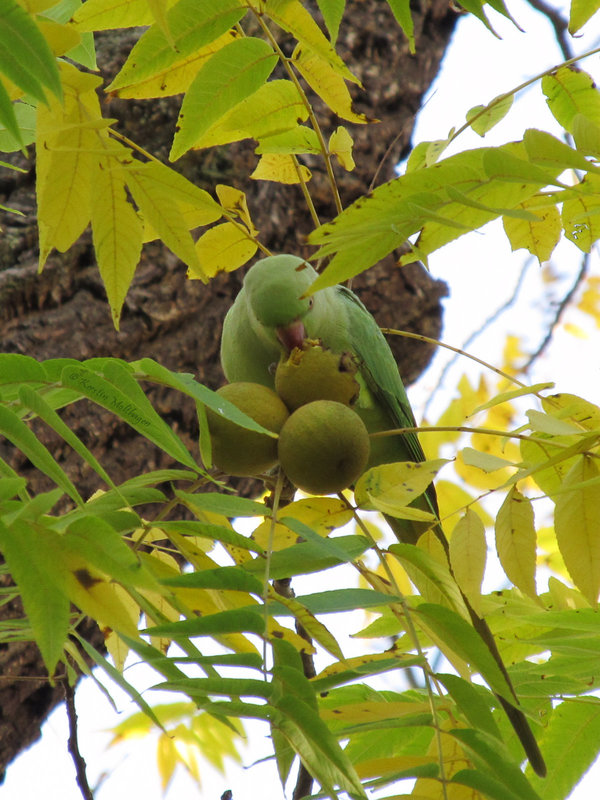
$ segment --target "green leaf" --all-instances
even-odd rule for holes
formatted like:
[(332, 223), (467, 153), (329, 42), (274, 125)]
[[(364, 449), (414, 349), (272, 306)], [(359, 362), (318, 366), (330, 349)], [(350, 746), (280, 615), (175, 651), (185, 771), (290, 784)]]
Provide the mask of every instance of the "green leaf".
[(196, 618), (191, 618), (176, 622), (163, 624), (149, 628), (144, 632), (154, 636), (164, 636), (175, 639), (206, 635), (219, 635), (229, 633), (244, 633), (248, 632), (263, 635), (265, 628), (265, 621), (261, 606), (238, 608)]
[[(324, 554), (323, 549), (311, 542), (304, 542), (273, 553), (271, 557), (269, 579), (280, 579), (292, 577), (301, 574), (308, 574), (321, 571), (335, 566), (353, 561), (365, 552), (370, 546), (369, 540), (362, 536), (350, 536), (336, 537), (335, 541), (339, 548), (337, 556)], [(244, 563), (244, 568), (251, 572), (263, 574), (265, 569), (265, 563), (263, 558)]]
[(0, 9), (0, 70), (27, 94), (31, 95), (41, 102), (46, 102), (45, 87), (51, 91), (57, 98), (62, 99), (62, 89), (56, 60), (46, 40), (32, 18), (16, 0), (4, 0)]
[(253, 552), (260, 553), (264, 553), (263, 548), (249, 537), (238, 533), (230, 528), (219, 525), (190, 520), (180, 520), (182, 521), (160, 522), (155, 525), (168, 534), (172, 531), (173, 533), (188, 536), (195, 536), (210, 540), (212, 542), (220, 542)]
[(477, 797), (484, 796), (490, 800), (521, 800), (521, 796), (514, 793), (508, 787), (486, 772), (464, 769), (456, 773), (452, 776), (451, 783), (458, 784), (474, 789), (477, 793)]
[(388, 0), (388, 3), (393, 13), (396, 20), (402, 29), (409, 42), (410, 53), (415, 54), (415, 46), (414, 25), (410, 5), (410, 0)]
[(21, 133), (20, 128), (15, 115), (15, 106), (11, 100), (2, 81), (0, 79), (0, 122), (4, 127), (10, 136), (14, 139), (17, 144), (17, 148), (21, 148), (25, 146)]
[(52, 456), (48, 450), (19, 418), (16, 414), (8, 408), (0, 406), (0, 430), (32, 463), (36, 467), (50, 478), (68, 495), (79, 505), (84, 504), (81, 496), (66, 474)]
[(83, 366), (75, 367), (68, 366), (63, 370), (61, 383), (66, 387), (76, 389), (99, 405), (114, 413), (142, 435), (178, 461), (193, 469), (200, 469), (181, 441), (155, 411), (145, 403), (141, 405), (108, 381)]
[[(9, 130), (0, 128), (0, 152), (13, 152), (20, 149), (24, 146), (31, 144), (35, 139), (36, 113), (36, 108), (28, 102), (22, 100), (11, 104), (19, 131), (20, 138), (18, 139), (11, 134)], [(8, 127), (5, 120), (5, 128)]]
[(458, 739), (463, 747), (477, 758), (482, 759), (486, 767), (486, 772), (492, 771), (498, 779), (502, 783), (521, 800), (541, 800), (539, 796), (501, 742), (497, 738), (489, 736), (481, 731), (469, 729), (454, 729), (448, 733)]
[[(371, 589), (351, 588), (326, 591), (305, 595), (297, 596), (297, 600), (313, 614), (337, 613), (357, 609), (364, 609), (377, 607), (400, 601), (402, 599), (392, 594), (385, 594)], [(282, 610), (282, 615), (288, 612)]]
[(482, 731), (500, 740), (500, 733), (491, 711), (489, 702), (486, 702), (485, 696), (487, 693), (482, 687), (478, 687), (456, 675), (436, 673), (436, 677), (446, 688), (464, 715), (468, 722), (474, 729)]
[(573, 35), (579, 31), (584, 25), (596, 12), (600, 7), (600, 0), (572, 0), (570, 7), (570, 12), (568, 28), (570, 34)]
[(174, 373), (151, 359), (146, 358), (134, 363), (133, 366), (137, 367), (148, 377), (178, 390), (203, 403), (216, 412), (242, 427), (274, 437), (273, 432), (263, 427), (250, 417), (220, 395), (197, 382), (190, 373)]
[(548, 768), (548, 776), (542, 780), (531, 775), (532, 785), (537, 788), (545, 800), (561, 800), (570, 794), (597, 757), (600, 734), (600, 703), (596, 697), (565, 699), (554, 709), (542, 740), (542, 744)]
[(165, 585), (189, 588), (205, 588), (249, 592), (262, 597), (263, 589), (262, 582), (239, 566), (224, 566), (218, 568), (186, 573), (176, 577), (165, 579), (161, 582)]
[(114, 580), (126, 586), (133, 586), (160, 592), (162, 587), (145, 568), (136, 554), (125, 542), (121, 536), (102, 518), (88, 515), (73, 522), (61, 540), (65, 549), (82, 557), (86, 563), (104, 573)]
[(210, 57), (197, 74), (184, 97), (178, 121), (178, 129), (175, 135), (170, 156), (171, 160), (176, 160), (194, 145), (213, 124), (240, 102), (258, 89), (265, 82), (277, 63), (277, 56), (270, 45), (263, 40), (252, 37), (244, 37), (230, 42)]
[(39, 549), (39, 535), (28, 525), (18, 522), (9, 527), (5, 526), (0, 519), (0, 547), (22, 599), (24, 608), (48, 672), (51, 677), (62, 654), (69, 627), (70, 604), (66, 594), (59, 589), (52, 575), (53, 563), (47, 560), (48, 551)]
[(314, 777), (325, 791), (335, 796), (335, 786), (339, 786), (340, 790), (346, 791), (353, 797), (366, 798), (365, 792), (352, 764), (315, 709), (297, 697), (287, 693), (272, 698), (271, 703), (283, 715), (274, 724), (293, 747)]
[(318, 5), (322, 15), (326, 26), (329, 32), (332, 43), (335, 43), (338, 35), (339, 27), (345, 8), (345, 0), (317, 0)]
[(28, 382), (42, 383), (48, 381), (48, 376), (42, 364), (32, 357), (18, 354), (12, 354), (2, 353), (0, 356), (0, 384), (9, 384), (13, 383), (20, 384)]
[(473, 669), (480, 673), (493, 691), (510, 701), (514, 703), (514, 695), (496, 661), (479, 635), (471, 625), (455, 612), (442, 606), (427, 603), (419, 605), (414, 614), (429, 629), (434, 633), (442, 648), (446, 646), (464, 661), (470, 664)]
[(270, 516), (271, 510), (264, 504), (234, 495), (229, 495), (211, 492), (193, 494), (177, 491), (174, 493), (189, 507), (200, 510), (224, 515), (230, 517), (241, 517)]
[(582, 114), (596, 124), (600, 124), (600, 94), (591, 76), (575, 66), (564, 66), (542, 79), (542, 89), (547, 99), (547, 103), (554, 117), (567, 131), (572, 132), (573, 120), (578, 113)]
[(19, 394), (22, 403), (39, 417), (79, 454), (84, 461), (97, 473), (108, 486), (115, 488), (111, 478), (91, 452), (66, 424), (62, 420), (58, 414), (47, 404), (44, 398), (29, 387), (25, 385), (20, 387)]
[(269, 699), (273, 692), (273, 685), (262, 680), (247, 678), (240, 679), (234, 678), (191, 678), (187, 679), (181, 679), (171, 682), (159, 684), (153, 688), (160, 690), (183, 691), (192, 698), (201, 698), (210, 695), (226, 695), (234, 697), (247, 696)]

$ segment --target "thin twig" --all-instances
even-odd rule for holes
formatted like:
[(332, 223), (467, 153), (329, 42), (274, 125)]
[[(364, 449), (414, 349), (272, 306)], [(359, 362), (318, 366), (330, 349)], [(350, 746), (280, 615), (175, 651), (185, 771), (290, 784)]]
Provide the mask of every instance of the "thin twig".
[(589, 269), (590, 253), (585, 253), (581, 263), (580, 268), (573, 284), (568, 292), (559, 304), (553, 319), (542, 342), (521, 368), (521, 372), (525, 373), (529, 370), (535, 361), (540, 357), (551, 341), (553, 336), (554, 330), (558, 324), (565, 310), (570, 303), (575, 293), (583, 281)]
[(82, 796), (86, 800), (94, 800), (94, 796), (87, 779), (86, 768), (86, 763), (79, 749), (78, 738), (77, 717), (74, 699), (74, 687), (70, 685), (66, 678), (63, 683), (69, 727), (68, 750), (74, 762), (76, 773), (76, 780)]

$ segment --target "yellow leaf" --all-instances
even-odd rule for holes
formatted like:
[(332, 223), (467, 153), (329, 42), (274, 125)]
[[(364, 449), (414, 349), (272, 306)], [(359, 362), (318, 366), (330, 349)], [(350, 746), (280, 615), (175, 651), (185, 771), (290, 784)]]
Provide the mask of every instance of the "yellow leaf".
[(375, 509), (399, 519), (434, 520), (433, 514), (408, 506), (414, 499), (425, 491), (441, 467), (447, 463), (447, 459), (437, 459), (426, 462), (405, 462), (385, 464), (372, 468), (362, 475), (355, 487), (355, 497), (358, 506), (370, 509)]
[(509, 492), (497, 514), (495, 528), (497, 553), (503, 568), (508, 578), (525, 594), (535, 599), (537, 595), (535, 582), (536, 562), (536, 537), (533, 508), (530, 500), (513, 487)]
[(305, 183), (310, 180), (311, 174), (307, 167), (300, 165), (296, 168), (296, 163), (292, 156), (283, 154), (266, 154), (261, 157), (257, 166), (250, 177), (256, 180), (267, 180), (287, 184)]
[(114, 162), (106, 160), (102, 163), (95, 178), (92, 208), (92, 219), (93, 241), (99, 269), (107, 293), (114, 325), (118, 331), (122, 306), (140, 257), (142, 242), (142, 224), (133, 206), (128, 202), (125, 187), (125, 171), (119, 166), (111, 166)]
[[(105, 645), (117, 669), (122, 672), (124, 668), (126, 659), (129, 652), (129, 648), (121, 637), (112, 629), (108, 635), (109, 636), (105, 636)], [(132, 623), (137, 627), (137, 623), (139, 619), (141, 611), (139, 605), (131, 596), (127, 591), (117, 584), (112, 584), (111, 588), (120, 600), (124, 608), (129, 610)]]
[[(150, 25), (155, 21), (154, 16), (147, 0), (87, 0), (76, 12), (73, 17), (73, 23), (79, 31), (94, 31)], [(176, 0), (166, 0), (165, 6), (168, 8), (175, 4)]]
[(304, 8), (299, 0), (269, 0), (266, 12), (270, 18), (285, 30), (292, 34), (302, 46), (307, 48), (321, 59), (341, 76), (352, 82), (359, 83), (358, 79), (352, 74), (344, 62), (336, 52), (332, 45), (316, 23), (308, 10)]
[(64, 54), (80, 43), (81, 39), (80, 35), (71, 26), (59, 24), (53, 20), (39, 18), (37, 22), (40, 29), (47, 41), (54, 55), (59, 56)]
[(96, 89), (101, 82), (101, 78), (80, 72), (69, 64), (63, 62), (60, 66), (64, 97), (62, 105), (54, 96), (49, 96), (48, 105), (39, 104), (37, 114), (36, 145), (37, 162), (36, 169), (36, 183), (40, 240), (39, 266), (41, 270), (52, 248), (65, 253), (87, 226), (91, 216), (91, 199), (98, 159), (98, 150), (107, 140), (107, 132), (95, 128), (102, 119)]
[(566, 393), (560, 393), (542, 398), (542, 404), (545, 410), (551, 413), (559, 419), (567, 418), (575, 423), (582, 428), (589, 431), (600, 429), (600, 407), (584, 399), (572, 394)]
[(327, 61), (309, 48), (297, 46), (292, 56), (293, 62), (299, 72), (316, 94), (320, 96), (329, 107), (339, 116), (351, 122), (363, 124), (377, 120), (371, 120), (363, 114), (355, 112), (352, 107), (352, 99), (344, 78)]
[[(363, 724), (392, 719), (398, 719), (404, 716), (422, 713), (426, 714), (431, 710), (428, 703), (392, 701), (386, 702), (379, 702), (375, 701), (341, 704), (333, 708), (323, 708), (320, 712), (321, 718), (327, 720), (338, 720), (348, 724)], [(363, 663), (372, 663), (377, 660), (382, 660), (380, 653), (378, 659), (350, 659), (360, 667)], [(348, 661), (343, 666), (347, 669)], [(385, 653), (386, 658), (389, 658), (389, 654)]]
[(485, 570), (487, 551), (484, 526), (476, 513), (469, 509), (455, 526), (449, 543), (450, 553), (450, 560), (454, 576), (458, 584), (475, 609), (479, 612), (481, 592), (481, 585)]
[[(174, 183), (178, 185), (184, 182), (177, 173), (169, 174), (171, 171), (155, 162), (150, 162), (127, 170), (126, 177), (127, 185), (143, 216), (147, 218), (162, 240), (181, 260), (198, 273), (198, 277), (204, 278), (192, 237), (181, 213), (172, 189)], [(190, 183), (190, 191), (184, 196), (191, 196), (196, 188)], [(212, 212), (212, 199), (209, 195), (209, 217)]]
[(330, 137), (329, 144), (329, 150), (331, 154), (336, 155), (343, 168), (348, 171), (352, 171), (355, 167), (355, 163), (352, 156), (353, 140), (345, 127), (339, 126)]
[[(589, 456), (581, 456), (575, 463), (565, 478), (562, 486), (563, 490), (572, 487), (571, 491), (564, 492), (556, 496), (555, 525), (557, 541), (566, 566), (573, 581), (589, 602), (595, 606), (600, 589), (600, 471), (594, 459)], [(590, 485), (579, 485), (592, 480)]]
[(314, 531), (320, 535), (327, 536), (331, 531), (344, 525), (351, 521), (353, 517), (353, 513), (344, 502), (337, 498), (331, 497), (311, 497), (300, 499), (289, 504), (279, 511), (279, 517), (291, 517), (306, 524)]
[(276, 523), (272, 529), (271, 519), (267, 519), (258, 525), (252, 535), (257, 544), (266, 549), (271, 545), (272, 552), (276, 552), (296, 544), (298, 540), (298, 535), (285, 525), (281, 523)]
[(230, 272), (245, 264), (255, 253), (258, 248), (257, 242), (239, 226), (230, 222), (226, 222), (212, 227), (197, 240), (195, 247), (201, 272), (190, 266), (188, 277), (195, 278), (206, 276), (213, 277), (219, 272), (223, 271)]
[(543, 208), (536, 207), (534, 203), (525, 201), (517, 205), (516, 208), (527, 210), (534, 207), (538, 221), (534, 221), (505, 216), (503, 220), (504, 229), (510, 241), (512, 250), (525, 249), (537, 258), (540, 263), (548, 260), (559, 241), (562, 231), (562, 226), (559, 212), (554, 205)]
[(194, 148), (203, 148), (220, 144), (224, 144), (248, 138), (260, 140), (278, 135), (295, 128), (299, 122), (308, 119), (308, 111), (295, 85), (290, 80), (272, 80), (264, 84), (248, 97), (236, 105), (219, 120), (214, 123), (195, 143)]
[(303, 605), (293, 598), (278, 594), (271, 588), (269, 590), (269, 597), (271, 601), (275, 601), (285, 606), (313, 640), (337, 659), (342, 661), (344, 656), (338, 643), (335, 638), (323, 623), (322, 623), (309, 611)]
[(157, 750), (156, 761), (161, 779), (161, 784), (163, 792), (165, 792), (176, 768), (179, 758), (176, 746), (169, 733), (161, 733), (157, 742)]
[(246, 196), (244, 192), (234, 187), (223, 184), (217, 184), (216, 189), (217, 196), (222, 207), (231, 213), (235, 213), (245, 225), (250, 233), (255, 237), (259, 231), (255, 228), (251, 219)]
[(123, 602), (123, 590), (119, 585), (110, 581), (101, 573), (90, 568), (83, 559), (65, 551), (64, 578), (66, 592), (73, 603), (86, 614), (98, 622), (102, 628), (107, 628), (104, 632), (107, 637), (111, 630), (121, 632), (132, 638), (137, 638), (138, 634), (137, 624), (139, 613), (134, 614), (131, 604)]
[(131, 98), (148, 99), (158, 97), (165, 97), (186, 92), (195, 77), (204, 64), (212, 55), (234, 39), (237, 34), (233, 31), (228, 31), (211, 43), (158, 72), (158, 73), (118, 88), (113, 92), (117, 96), (123, 98)]

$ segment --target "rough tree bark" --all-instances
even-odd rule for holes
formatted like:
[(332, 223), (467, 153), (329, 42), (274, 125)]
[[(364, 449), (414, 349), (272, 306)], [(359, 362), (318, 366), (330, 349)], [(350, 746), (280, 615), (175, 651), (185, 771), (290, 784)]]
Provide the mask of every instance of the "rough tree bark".
[[(120, 333), (113, 330), (104, 291), (94, 262), (88, 233), (65, 255), (54, 254), (41, 277), (37, 275), (34, 168), (29, 161), (27, 173), (0, 172), (0, 202), (24, 211), (25, 217), (4, 215), (0, 243), (0, 351), (28, 354), (37, 358), (114, 356), (129, 360), (149, 355), (174, 370), (193, 372), (201, 382), (215, 388), (223, 381), (218, 358), (221, 321), (241, 283), (241, 274), (220, 274), (208, 287), (185, 279), (185, 268), (160, 245), (148, 245), (124, 309)], [(367, 191), (378, 168), (378, 183), (392, 178), (394, 165), (408, 148), (416, 112), (437, 71), (458, 17), (446, 0), (414, 3), (417, 54), (413, 57), (386, 4), (378, 0), (349, 0), (338, 43), (339, 51), (366, 88), (356, 95), (356, 108), (380, 123), (354, 128), (356, 172), (337, 172), (344, 204)], [(310, 224), (299, 189), (246, 180), (256, 161), (252, 142), (188, 154), (176, 166), (199, 185), (212, 192), (216, 183), (230, 183), (246, 190), (254, 220), (271, 251), (310, 254), (304, 243)], [(62, 687), (48, 684), (40, 656), (33, 644), (0, 644), (0, 774), (13, 758), (39, 736), (40, 726), (51, 709), (62, 700)], [(398, 270), (392, 257), (355, 281), (354, 287), (383, 326), (406, 328), (437, 337), (441, 328), (441, 300), (447, 288), (418, 267)], [(135, 437), (133, 432), (102, 409), (81, 403), (66, 409), (65, 420), (86, 441), (117, 483), (141, 471), (169, 466), (166, 456)], [(177, 101), (171, 99), (158, 101), (105, 101), (105, 115), (118, 118), (121, 131), (165, 161), (177, 116)], [(150, 396), (157, 409), (193, 449), (196, 436), (195, 411), (168, 392), (154, 387)], [(96, 488), (95, 476), (59, 441), (40, 429), (39, 434), (85, 496)], [(105, 75), (114, 74), (131, 46), (131, 33), (109, 33), (98, 37), (99, 59)], [(394, 345), (402, 373), (409, 384), (423, 370), (432, 354), (429, 348), (402, 340)], [(33, 490), (49, 488), (41, 477), (0, 439), (0, 454), (31, 480)], [(316, 166), (312, 185), (322, 222), (334, 215), (328, 189)], [(0, 618), (7, 619), (22, 614), (17, 601), (2, 608)]]

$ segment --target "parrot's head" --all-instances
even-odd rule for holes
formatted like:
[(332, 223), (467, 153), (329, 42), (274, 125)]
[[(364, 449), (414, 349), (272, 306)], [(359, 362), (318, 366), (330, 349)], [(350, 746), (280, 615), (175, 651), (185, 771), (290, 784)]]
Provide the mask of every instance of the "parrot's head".
[(275, 331), (278, 340), (289, 353), (294, 347), (300, 347), (306, 336), (304, 319), (313, 307), (313, 297), (301, 297), (318, 276), (312, 266), (299, 257), (285, 254), (264, 258), (252, 266), (244, 280), (244, 288), (253, 314), (258, 322), (266, 328)]

